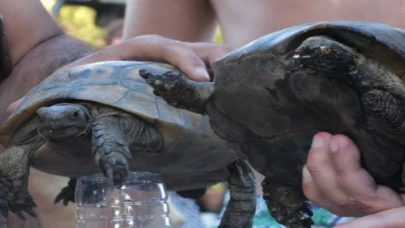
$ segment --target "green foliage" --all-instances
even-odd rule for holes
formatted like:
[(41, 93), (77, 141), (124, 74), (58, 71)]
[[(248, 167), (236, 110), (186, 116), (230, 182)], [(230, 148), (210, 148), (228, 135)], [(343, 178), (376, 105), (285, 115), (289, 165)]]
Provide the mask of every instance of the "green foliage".
[(219, 26), (218, 26), (216, 30), (214, 35), (213, 40), (214, 43), (223, 44), (223, 41), (222, 32)]
[[(93, 46), (98, 47), (105, 45), (104, 37), (107, 31), (103, 28), (96, 26), (95, 23), (96, 12), (92, 9), (88, 7), (82, 6), (63, 6), (60, 12), (59, 16), (56, 20), (66, 33), (83, 41)], [(223, 43), (223, 39), (221, 30), (219, 25), (216, 30), (213, 38), (213, 42), (221, 44)], [(54, 0), (41, 0), (45, 8), (50, 12), (51, 9), (54, 3)]]
[(106, 32), (106, 30), (95, 25), (95, 20), (96, 12), (92, 9), (88, 7), (80, 6), (64, 6), (61, 10), (59, 16), (57, 20), (60, 25), (66, 32), (66, 33), (83, 41), (93, 46), (100, 46), (105, 45), (104, 37)]
[[(62, 28), (68, 34), (93, 46), (98, 47), (105, 45), (104, 37), (106, 33), (106, 30), (95, 25), (96, 12), (92, 8), (83, 6), (72, 6), (66, 5), (61, 8), (58, 18), (54, 18)], [(44, 7), (50, 13), (52, 8), (55, 3), (55, 0), (41, 0)]]
[(40, 0), (46, 10), (50, 11), (55, 2), (55, 0)]

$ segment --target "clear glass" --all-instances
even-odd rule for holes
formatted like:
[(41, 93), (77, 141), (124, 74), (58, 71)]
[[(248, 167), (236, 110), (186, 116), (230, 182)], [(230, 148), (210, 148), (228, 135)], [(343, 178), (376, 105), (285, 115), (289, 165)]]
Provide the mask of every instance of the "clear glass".
[(167, 203), (167, 193), (161, 178), (158, 174), (147, 172), (132, 172), (125, 183), (120, 187), (115, 187), (104, 175), (100, 174), (85, 176), (78, 179), (75, 194), (75, 199), (77, 207), (76, 214), (78, 222), (77, 228), (170, 228), (169, 207)]

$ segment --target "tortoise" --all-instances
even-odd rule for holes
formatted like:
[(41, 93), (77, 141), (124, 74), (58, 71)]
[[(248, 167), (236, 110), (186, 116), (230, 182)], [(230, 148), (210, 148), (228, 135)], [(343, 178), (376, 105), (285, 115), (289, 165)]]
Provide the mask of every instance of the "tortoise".
[[(81, 66), (68, 70), (54, 73), (28, 93), (14, 112), (0, 128), (0, 142), (7, 150), (0, 155), (0, 209), (4, 216), (10, 211), (25, 219), (24, 212), (36, 217), (33, 209), (36, 205), (28, 191), (27, 186), (30, 166), (51, 174), (69, 177), (68, 185), (56, 196), (55, 203), (62, 201), (66, 206), (70, 201), (74, 203), (74, 194), (77, 177), (101, 172), (118, 187), (124, 183), (130, 171), (147, 171), (161, 174), (168, 191), (176, 191), (182, 196), (188, 198), (199, 198), (207, 187), (229, 179), (229, 187), (239, 189), (250, 194), (248, 203), (255, 204), (254, 174), (245, 161), (234, 151), (228, 148), (227, 143), (215, 134), (209, 124), (209, 119), (196, 113), (171, 107), (161, 98), (153, 94), (153, 89), (138, 74), (139, 69), (146, 69), (157, 74), (173, 70), (173, 66), (159, 63), (130, 61), (108, 61)], [(238, 216), (235, 220), (225, 219), (222, 226), (231, 227), (240, 220), (251, 219), (254, 210), (250, 210), (245, 216)], [(236, 211), (230, 208), (227, 213), (231, 217), (237, 214), (239, 207), (235, 207)]]
[(312, 139), (317, 132), (326, 131), (332, 134), (346, 134), (360, 147), (362, 166), (375, 178), (376, 182), (390, 187), (399, 192), (403, 192), (404, 188), (405, 100), (405, 87), (403, 80), (405, 69), (405, 30), (378, 23), (351, 21), (324, 21), (298, 25), (271, 33), (232, 51), (212, 64), (213, 78), (210, 82), (195, 82), (179, 71), (168, 71), (163, 74), (157, 74), (147, 69), (141, 69), (140, 74), (155, 90), (155, 94), (164, 98), (169, 104), (180, 109), (186, 109), (209, 117), (211, 125), (217, 135), (227, 141), (235, 150), (240, 149), (254, 169), (265, 176), (263, 187), (263, 197), (271, 214), (279, 223), (289, 227), (310, 227), (313, 222), (311, 218), (312, 212), (302, 190), (302, 168), (305, 163)]

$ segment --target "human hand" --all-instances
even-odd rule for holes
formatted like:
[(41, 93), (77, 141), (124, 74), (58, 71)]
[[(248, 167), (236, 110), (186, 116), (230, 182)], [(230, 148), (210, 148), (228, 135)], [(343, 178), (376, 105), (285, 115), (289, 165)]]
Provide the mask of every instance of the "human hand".
[(347, 137), (342, 135), (334, 135), (324, 132), (320, 132), (314, 136), (311, 148), (308, 155), (307, 162), (303, 169), (303, 190), (306, 197), (315, 204), (325, 208), (337, 215), (342, 216), (357, 217), (372, 214), (391, 209), (405, 206), (405, 196), (397, 193), (391, 189), (385, 186), (377, 185), (371, 175), (364, 169), (360, 166), (360, 154), (358, 149), (354, 143)]
[[(55, 72), (59, 72), (90, 63), (105, 61), (123, 60), (124, 61), (129, 60), (152, 61), (169, 63), (179, 68), (187, 76), (196, 81), (210, 81), (208, 70), (214, 61), (230, 52), (231, 48), (221, 45), (210, 43), (196, 43), (182, 42), (155, 35), (145, 35), (139, 36), (121, 43), (109, 46), (64, 66)], [(18, 106), (22, 99), (20, 99), (10, 105), (7, 109), (8, 113), (12, 113)]]
[(14, 112), (14, 109), (15, 111), (22, 100), (24, 98), (21, 98), (16, 101), (10, 104), (7, 108), (7, 113), (10, 114)]
[(362, 217), (340, 225), (336, 226), (336, 228), (356, 228), (360, 227), (375, 228), (382, 228), (380, 227), (389, 228), (403, 228), (405, 223), (405, 207), (396, 208), (384, 211), (374, 214)]
[(63, 71), (75, 67), (86, 64), (103, 61), (124, 60), (131, 60), (152, 61), (169, 63), (177, 67), (185, 73), (190, 78), (197, 81), (209, 81), (210, 79), (207, 69), (211, 66), (212, 62), (228, 53), (232, 50), (227, 46), (210, 43), (197, 43), (183, 42), (155, 35), (142, 35), (118, 44), (112, 45), (76, 61), (61, 68), (57, 72)]

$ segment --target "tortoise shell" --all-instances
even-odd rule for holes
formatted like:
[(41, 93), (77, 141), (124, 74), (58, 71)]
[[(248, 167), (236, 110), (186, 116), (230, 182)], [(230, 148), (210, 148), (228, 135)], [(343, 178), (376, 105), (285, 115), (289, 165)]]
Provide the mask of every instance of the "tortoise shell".
[[(360, 149), (363, 164), (379, 183), (384, 183), (398, 190), (403, 184), (401, 177), (405, 157), (403, 132), (398, 134), (378, 130), (373, 131), (367, 123), (367, 119), (360, 101), (361, 92), (336, 79), (327, 77), (292, 81), (292, 74), (296, 66), (294, 61), (295, 49), (306, 39), (313, 36), (327, 36), (352, 48), (367, 58), (372, 59), (402, 80), (405, 72), (405, 31), (378, 23), (354, 22), (325, 22), (304, 24), (275, 32), (258, 39), (232, 52), (214, 63), (213, 68), (215, 75), (215, 89), (207, 108), (215, 132), (223, 138), (238, 143), (254, 167), (265, 176), (272, 178), (277, 182), (297, 186), (301, 186), (301, 171), (314, 134), (320, 131), (327, 131), (333, 134), (343, 133), (351, 137)], [(397, 95), (404, 98), (405, 88), (402, 83), (399, 88)]]
[[(19, 127), (36, 114), (37, 109), (43, 106), (48, 106), (60, 102), (76, 102), (85, 101), (110, 106), (139, 117), (156, 127), (162, 134), (165, 141), (163, 151), (154, 154), (140, 153), (133, 154), (131, 170), (158, 172), (169, 176), (168, 186), (169, 190), (173, 184), (187, 185), (193, 182), (200, 187), (217, 183), (225, 180), (228, 176), (227, 165), (236, 159), (237, 155), (226, 147), (226, 142), (215, 135), (210, 126), (208, 118), (185, 110), (175, 108), (169, 105), (162, 99), (153, 94), (153, 90), (138, 74), (139, 68), (146, 68), (155, 72), (164, 72), (177, 69), (169, 65), (159, 63), (128, 61), (108, 61), (81, 66), (66, 71), (53, 74), (29, 92), (16, 110), (6, 121), (0, 129), (0, 141), (3, 146), (7, 147), (13, 134), (17, 131)], [(72, 161), (44, 146), (34, 156), (33, 166), (38, 169), (53, 174), (72, 177), (98, 172), (98, 168), (94, 166), (92, 157), (88, 159), (91, 164), (89, 168), (86, 168), (88, 163), (80, 165), (79, 169), (72, 168), (82, 162), (79, 157)], [(86, 142), (86, 147), (79, 147), (84, 154), (91, 152), (90, 141)], [(76, 144), (65, 150), (75, 150)], [(57, 161), (58, 167), (50, 166)]]

